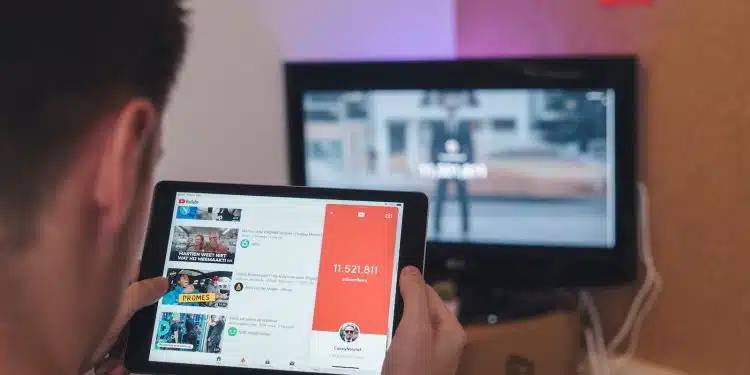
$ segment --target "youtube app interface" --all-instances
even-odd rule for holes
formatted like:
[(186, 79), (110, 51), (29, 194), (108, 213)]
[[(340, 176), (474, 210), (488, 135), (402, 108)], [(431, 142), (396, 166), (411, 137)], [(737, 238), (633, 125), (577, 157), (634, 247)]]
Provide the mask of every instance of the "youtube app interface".
[(179, 193), (176, 199), (164, 273), (170, 284), (169, 290), (159, 302), (149, 361), (311, 372), (379, 374), (392, 331), (402, 211), (401, 203), (344, 201), (313, 199)]

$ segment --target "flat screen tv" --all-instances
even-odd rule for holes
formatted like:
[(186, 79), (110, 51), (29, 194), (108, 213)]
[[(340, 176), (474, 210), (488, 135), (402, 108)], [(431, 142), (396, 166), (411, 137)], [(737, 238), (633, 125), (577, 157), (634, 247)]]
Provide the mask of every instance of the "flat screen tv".
[(636, 96), (637, 60), (629, 55), (567, 58), (381, 62), (288, 62), (285, 70), (291, 184), (312, 186), (420, 191), (430, 195), (429, 241), (427, 251), (427, 277), (435, 279), (448, 272), (460, 282), (507, 287), (553, 287), (609, 285), (632, 281), (636, 267)]

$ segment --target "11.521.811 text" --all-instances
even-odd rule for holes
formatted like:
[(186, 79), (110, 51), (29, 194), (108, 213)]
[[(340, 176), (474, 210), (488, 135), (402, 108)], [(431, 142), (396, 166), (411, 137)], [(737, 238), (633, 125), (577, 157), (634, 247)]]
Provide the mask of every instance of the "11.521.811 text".
[(378, 275), (378, 265), (364, 265), (342, 264), (333, 264), (333, 271), (336, 273), (341, 273), (357, 275)]

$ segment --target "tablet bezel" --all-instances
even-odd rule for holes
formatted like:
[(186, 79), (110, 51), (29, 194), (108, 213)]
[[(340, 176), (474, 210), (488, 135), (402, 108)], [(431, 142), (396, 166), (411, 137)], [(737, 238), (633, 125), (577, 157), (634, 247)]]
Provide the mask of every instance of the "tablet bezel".
[[(189, 182), (163, 181), (156, 185), (151, 206), (150, 219), (143, 251), (139, 279), (146, 279), (163, 275), (173, 217), (176, 195), (180, 193), (191, 193), (321, 199), (348, 201), (379, 202), (403, 203), (401, 226), (400, 246), (398, 270), (408, 265), (415, 266), (422, 272), (425, 259), (426, 229), (428, 201), (426, 195), (419, 193), (298, 187), (248, 185)], [(276, 374), (295, 373), (300, 374), (313, 372), (291, 371), (284, 370), (158, 362), (149, 362), (153, 333), (157, 310), (157, 303), (138, 311), (131, 320), (125, 364), (129, 371), (141, 373), (199, 375), (214, 372), (231, 375), (253, 373)], [(400, 293), (396, 293), (393, 330), (395, 332), (403, 312), (403, 302)], [(319, 375), (326, 372), (314, 372)]]

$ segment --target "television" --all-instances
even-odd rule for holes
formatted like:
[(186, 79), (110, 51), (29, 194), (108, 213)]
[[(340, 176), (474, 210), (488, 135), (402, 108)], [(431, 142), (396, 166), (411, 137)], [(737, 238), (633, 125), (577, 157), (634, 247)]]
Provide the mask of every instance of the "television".
[(636, 268), (636, 86), (638, 63), (634, 56), (599, 56), (587, 57), (428, 61), (350, 62), (287, 62), (285, 68), (290, 178), (293, 185), (421, 191), (430, 197), (426, 276), (432, 280), (448, 276), (462, 283), (522, 288), (613, 285), (634, 280)]

